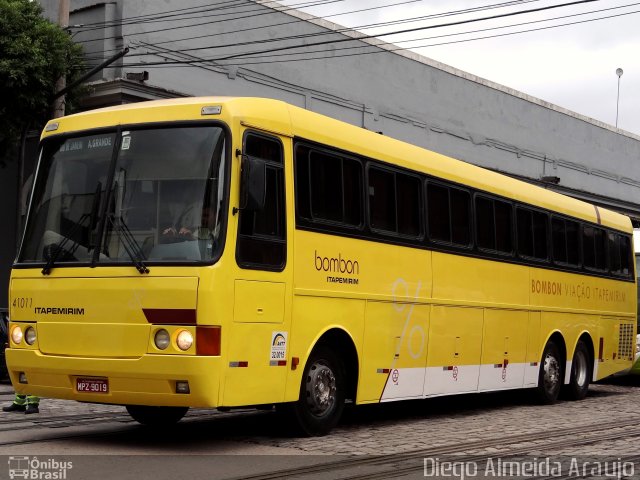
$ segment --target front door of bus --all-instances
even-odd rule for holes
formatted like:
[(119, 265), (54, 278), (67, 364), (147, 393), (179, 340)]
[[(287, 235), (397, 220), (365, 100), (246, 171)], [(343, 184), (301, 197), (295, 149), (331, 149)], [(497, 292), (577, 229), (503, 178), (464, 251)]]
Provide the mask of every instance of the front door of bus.
[(265, 404), (282, 401), (284, 397), (288, 353), (290, 317), (291, 280), (290, 275), (291, 267), (287, 265), (286, 201), (283, 142), (277, 137), (247, 130), (244, 137), (242, 153), (244, 158), (251, 157), (264, 161), (266, 166), (265, 175), (266, 184), (265, 207), (259, 211), (239, 211), (236, 250), (237, 273), (234, 282), (234, 321), (230, 332), (228, 361), (223, 404), (227, 406)]

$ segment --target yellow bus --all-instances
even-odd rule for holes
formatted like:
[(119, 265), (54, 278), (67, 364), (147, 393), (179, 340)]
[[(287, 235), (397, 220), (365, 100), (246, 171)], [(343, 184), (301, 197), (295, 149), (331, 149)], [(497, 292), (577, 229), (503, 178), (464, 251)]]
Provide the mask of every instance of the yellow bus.
[(272, 99), (208, 97), (147, 102), (91, 111), (50, 121), (43, 132), (40, 157), (24, 235), (12, 273), (10, 287), (10, 345), (7, 356), (11, 379), (17, 392), (71, 400), (126, 405), (131, 417), (143, 424), (161, 425), (178, 421), (190, 407), (276, 406), (304, 435), (325, 435), (338, 421), (346, 401), (363, 404), (464, 393), (528, 388), (544, 403), (585, 397), (589, 383), (630, 367), (635, 352), (636, 290), (630, 220), (625, 216)]

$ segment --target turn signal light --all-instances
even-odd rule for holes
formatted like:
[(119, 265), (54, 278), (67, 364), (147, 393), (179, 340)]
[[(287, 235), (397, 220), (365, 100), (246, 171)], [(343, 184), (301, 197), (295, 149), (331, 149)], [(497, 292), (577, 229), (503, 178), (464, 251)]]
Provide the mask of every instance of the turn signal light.
[(196, 355), (215, 356), (219, 356), (221, 351), (221, 326), (196, 326)]

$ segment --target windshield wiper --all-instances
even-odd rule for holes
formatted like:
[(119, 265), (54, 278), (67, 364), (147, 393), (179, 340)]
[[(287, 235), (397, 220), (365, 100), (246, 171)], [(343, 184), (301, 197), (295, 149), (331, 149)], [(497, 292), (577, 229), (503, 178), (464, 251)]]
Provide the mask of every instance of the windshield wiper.
[(115, 216), (112, 214), (108, 216), (109, 221), (121, 240), (125, 250), (129, 257), (130, 257), (136, 268), (141, 274), (149, 273), (149, 270), (146, 266), (143, 261), (145, 257), (139, 245), (130, 230), (121, 218), (115, 219)]
[(90, 214), (83, 214), (80, 218), (69, 231), (67, 235), (57, 244), (50, 244), (45, 247), (45, 254), (48, 258), (47, 262), (41, 272), (44, 275), (49, 275), (54, 264), (59, 257), (64, 253), (64, 258), (68, 259), (77, 260), (74, 254), (77, 248), (80, 244), (78, 240), (73, 240), (73, 244), (69, 250), (64, 249), (65, 246), (79, 230), (82, 226), (82, 223), (90, 217)]

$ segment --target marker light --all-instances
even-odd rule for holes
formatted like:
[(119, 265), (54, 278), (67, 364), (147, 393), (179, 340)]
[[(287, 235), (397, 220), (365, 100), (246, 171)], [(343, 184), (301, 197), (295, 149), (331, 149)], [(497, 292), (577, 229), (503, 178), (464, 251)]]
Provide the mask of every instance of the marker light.
[(24, 335), (25, 340), (28, 345), (32, 345), (35, 343), (36, 339), (37, 338), (35, 329), (32, 327), (28, 327), (25, 332)]
[(161, 329), (156, 332), (154, 338), (154, 342), (156, 347), (161, 350), (165, 350), (170, 343), (170, 336), (166, 329)]
[(22, 341), (23, 337), (23, 333), (20, 327), (21, 326), (16, 325), (12, 328), (11, 333), (11, 338), (14, 344), (19, 345)]
[(183, 330), (178, 333), (176, 340), (176, 343), (179, 349), (183, 351), (188, 350), (192, 346), (193, 342), (193, 336), (188, 330)]
[(217, 115), (221, 114), (222, 106), (206, 106), (201, 108), (201, 115)]

